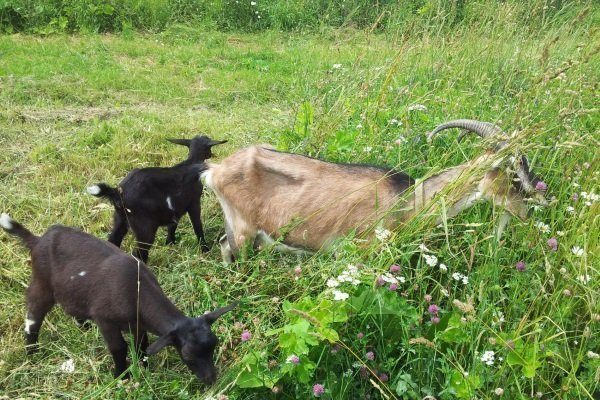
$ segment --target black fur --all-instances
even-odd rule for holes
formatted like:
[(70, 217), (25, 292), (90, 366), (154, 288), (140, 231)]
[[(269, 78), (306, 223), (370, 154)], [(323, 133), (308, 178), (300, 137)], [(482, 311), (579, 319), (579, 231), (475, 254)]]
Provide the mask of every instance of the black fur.
[[(127, 345), (122, 335), (123, 330), (134, 334), (134, 343), (140, 359), (146, 354), (153, 355), (167, 345), (174, 346), (187, 366), (205, 383), (213, 383), (216, 379), (216, 371), (213, 361), (213, 352), (218, 342), (210, 326), (219, 316), (233, 308), (235, 304), (217, 310), (198, 318), (188, 318), (165, 296), (156, 279), (144, 263), (121, 251), (118, 247), (75, 229), (58, 225), (52, 227), (41, 237), (35, 236), (20, 224), (11, 220), (12, 227), (4, 229), (9, 233), (21, 238), (31, 252), (32, 279), (27, 291), (27, 308), (26, 341), (29, 354), (36, 350), (40, 328), (46, 315), (56, 303), (60, 304), (66, 313), (74, 317), (79, 321), (92, 320), (98, 325), (115, 363), (115, 377), (122, 375), (127, 368)], [(147, 331), (160, 336), (152, 345), (148, 346)]]
[(146, 263), (148, 259), (148, 252), (155, 240), (156, 232), (160, 226), (167, 226), (167, 244), (174, 244), (175, 234), (180, 218), (187, 213), (190, 218), (196, 235), (203, 251), (210, 250), (204, 235), (201, 219), (201, 198), (203, 186), (200, 180), (200, 173), (206, 169), (204, 161), (212, 156), (211, 147), (227, 141), (215, 141), (205, 136), (197, 136), (192, 139), (168, 139), (174, 143), (189, 147), (189, 154), (186, 160), (172, 167), (153, 167), (133, 170), (122, 180), (117, 188), (113, 188), (103, 183), (98, 183), (99, 192), (90, 191), (93, 187), (87, 189), (94, 196), (108, 198), (115, 207), (114, 224), (108, 240), (119, 247), (130, 227), (137, 240), (135, 255)]

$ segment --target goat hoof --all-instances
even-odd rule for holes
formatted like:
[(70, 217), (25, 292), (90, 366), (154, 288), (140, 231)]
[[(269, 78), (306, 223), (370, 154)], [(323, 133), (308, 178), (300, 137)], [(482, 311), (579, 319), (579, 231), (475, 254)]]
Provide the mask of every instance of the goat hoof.
[(85, 319), (81, 318), (75, 318), (76, 323), (79, 328), (83, 330), (88, 330), (90, 329), (92, 325), (90, 320)]
[(113, 375), (115, 379), (119, 379), (122, 381), (129, 380), (133, 377), (132, 376), (130, 371), (123, 371), (119, 372), (115, 370), (113, 373)]
[(26, 345), (26, 352), (28, 356), (32, 356), (34, 354), (39, 351), (39, 344), (35, 343), (36, 344), (32, 344)]

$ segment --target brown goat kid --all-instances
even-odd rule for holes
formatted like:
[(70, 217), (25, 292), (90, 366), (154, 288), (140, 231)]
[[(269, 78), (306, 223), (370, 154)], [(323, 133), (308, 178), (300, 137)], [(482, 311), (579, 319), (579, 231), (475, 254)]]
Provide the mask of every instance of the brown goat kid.
[[(217, 375), (213, 360), (213, 354), (218, 341), (210, 326), (223, 314), (233, 308), (235, 304), (221, 308), (197, 318), (188, 318), (165, 296), (156, 279), (144, 263), (125, 253), (114, 245), (72, 228), (56, 225), (52, 227), (40, 238), (5, 214), (0, 217), (0, 226), (9, 233), (19, 237), (31, 252), (32, 277), (27, 292), (27, 318), (25, 324), (25, 334), (28, 354), (36, 350), (40, 328), (45, 317), (55, 303), (60, 304), (65, 312), (79, 320), (91, 319), (97, 324), (112, 355), (115, 365), (114, 376), (119, 377), (127, 368), (127, 346), (121, 331), (130, 331), (134, 336), (134, 344), (140, 358), (147, 354), (153, 355), (168, 345), (175, 346), (185, 364), (205, 383), (214, 383)], [(147, 331), (159, 335), (159, 339), (148, 347)]]
[[(480, 200), (486, 200), (505, 210), (496, 233), (500, 237), (512, 214), (525, 219), (527, 212), (526, 197), (534, 197), (536, 201), (544, 203), (544, 196), (536, 187), (539, 180), (531, 174), (524, 156), (515, 163), (515, 171), (499, 168), (503, 160), (495, 153), (508, 145), (501, 141), (496, 148), (477, 158), (415, 183), (408, 175), (391, 169), (360, 165), (335, 164), (299, 155), (280, 152), (266, 146), (254, 146), (243, 149), (224, 159), (221, 164), (208, 164), (208, 170), (202, 173), (206, 186), (213, 190), (224, 212), (226, 234), (220, 240), (223, 259), (227, 262), (233, 261), (241, 246), (248, 240), (256, 246), (274, 244), (278, 250), (292, 252), (315, 251), (328, 246), (336, 239), (354, 231), (358, 237), (370, 239), (377, 230), (393, 230), (434, 203), (439, 193), (448, 194), (446, 217), (451, 218)], [(429, 138), (441, 130), (452, 128), (461, 128), (487, 138), (502, 132), (498, 127), (490, 123), (468, 120), (455, 120), (439, 126), (429, 134)], [(437, 224), (443, 219), (436, 213)]]

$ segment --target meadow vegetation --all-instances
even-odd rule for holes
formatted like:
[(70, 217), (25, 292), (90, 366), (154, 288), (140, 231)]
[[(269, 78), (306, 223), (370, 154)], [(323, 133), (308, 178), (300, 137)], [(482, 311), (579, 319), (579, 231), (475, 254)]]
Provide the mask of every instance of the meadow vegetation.
[[(249, 1), (186, 2), (182, 1), (107, 2), (107, 17), (83, 22), (91, 1), (74, 2), (7, 0), (0, 7), (0, 115), (0, 208), (38, 234), (54, 223), (75, 226), (104, 239), (110, 229), (112, 208), (85, 193), (85, 186), (101, 181), (115, 185), (131, 168), (172, 164), (185, 158), (186, 150), (165, 141), (169, 137), (189, 137), (201, 132), (230, 142), (216, 149), (217, 160), (250, 143), (270, 143), (281, 149), (339, 162), (386, 165), (420, 178), (470, 159), (486, 150), (478, 137), (459, 142), (451, 131), (428, 143), (424, 135), (439, 123), (459, 117), (496, 122), (513, 136), (511, 151), (522, 151), (548, 187), (549, 208), (532, 207), (530, 220), (513, 220), (499, 244), (493, 234), (501, 212), (484, 203), (434, 228), (421, 216), (367, 248), (351, 236), (337, 243), (334, 250), (301, 257), (254, 250), (234, 265), (222, 265), (216, 241), (223, 231), (222, 215), (214, 195), (205, 191), (202, 209), (207, 239), (214, 244), (210, 253), (202, 254), (187, 220), (180, 224), (177, 244), (164, 247), (165, 233), (161, 231), (148, 261), (167, 295), (190, 316), (239, 299), (242, 304), (214, 326), (221, 341), (215, 357), (222, 376), (214, 387), (200, 385), (171, 349), (151, 358), (148, 370), (132, 364), (133, 380), (122, 383), (111, 378), (112, 361), (96, 327), (81, 329), (57, 307), (48, 315), (40, 336), (42, 351), (28, 358), (23, 347), (24, 293), (30, 274), (27, 251), (6, 234), (0, 232), (0, 398), (136, 398), (211, 399), (320, 398), (445, 399), (495, 398), (592, 399), (600, 394), (599, 209), (599, 8), (592, 2), (533, 1), (529, 2), (379, 2), (376, 11), (366, 2), (257, 2), (262, 22), (227, 14), (243, 9), (256, 16)], [(318, 16), (345, 3), (358, 11), (325, 23)], [(134, 242), (129, 235), (123, 249), (130, 251)]]

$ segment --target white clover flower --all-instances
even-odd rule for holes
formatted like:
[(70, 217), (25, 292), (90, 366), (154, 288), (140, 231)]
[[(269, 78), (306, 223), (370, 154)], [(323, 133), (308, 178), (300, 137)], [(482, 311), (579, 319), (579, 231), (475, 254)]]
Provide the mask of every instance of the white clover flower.
[(382, 242), (386, 242), (391, 237), (391, 233), (389, 230), (379, 227), (378, 226), (375, 230), (375, 235), (378, 240)]
[(338, 287), (340, 285), (339, 281), (333, 278), (329, 278), (326, 283), (328, 287), (333, 288)]
[(457, 272), (456, 272), (452, 274), (452, 278), (457, 281), (460, 281), (462, 279), (463, 275), (461, 273)]
[(575, 212), (575, 208), (572, 206), (568, 206), (566, 209), (567, 212), (573, 214)]
[(440, 262), (439, 267), (440, 271), (444, 273), (447, 272), (448, 268), (445, 264), (441, 263)]
[(591, 359), (596, 359), (600, 358), (600, 356), (599, 354), (594, 352), (590, 350), (590, 351), (587, 352), (587, 357)]
[(495, 365), (494, 364), (495, 358), (495, 354), (494, 351), (485, 351), (481, 357), (480, 360), (489, 366)]
[(427, 111), (427, 107), (425, 105), (419, 104), (413, 104), (408, 107), (408, 111), (423, 111), (423, 112)]
[(387, 273), (381, 275), (381, 279), (388, 283), (393, 283), (397, 284), (398, 283), (398, 279), (395, 277)]
[(574, 246), (572, 249), (572, 253), (576, 256), (578, 257), (582, 257), (584, 254), (584, 249), (578, 246)]
[(68, 359), (60, 365), (60, 371), (64, 373), (68, 373), (69, 374), (74, 372), (75, 371), (75, 367), (73, 359)]
[(540, 221), (539, 221), (535, 223), (535, 226), (543, 233), (550, 233), (551, 230), (549, 226)]
[(337, 290), (333, 290), (334, 300), (339, 301), (343, 301), (349, 298), (349, 294), (348, 293)]
[(579, 275), (577, 279), (584, 284), (585, 284), (589, 283), (591, 279), (590, 275), (586, 274), (587, 275)]
[(340, 69), (342, 66), (342, 64), (336, 63), (338, 64), (333, 64), (332, 67), (334, 69)]
[(359, 272), (358, 268), (354, 265), (349, 263), (346, 269), (347, 273), (353, 276), (358, 274)]
[(504, 389), (500, 387), (499, 387), (495, 389), (494, 392), (497, 396), (502, 396), (504, 393)]
[(431, 255), (425, 254), (423, 256), (427, 264), (432, 267), (437, 265), (438, 261), (437, 257), (435, 255)]
[(395, 140), (395, 142), (397, 145), (401, 145), (408, 142), (408, 141), (405, 137), (401, 135), (401, 136), (397, 137), (399, 138)]

